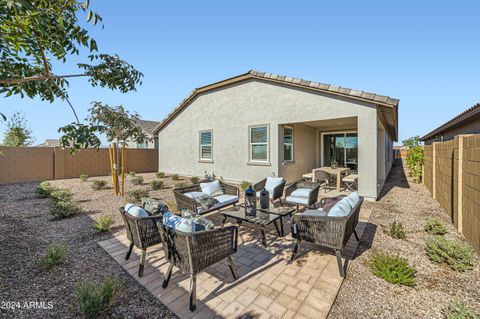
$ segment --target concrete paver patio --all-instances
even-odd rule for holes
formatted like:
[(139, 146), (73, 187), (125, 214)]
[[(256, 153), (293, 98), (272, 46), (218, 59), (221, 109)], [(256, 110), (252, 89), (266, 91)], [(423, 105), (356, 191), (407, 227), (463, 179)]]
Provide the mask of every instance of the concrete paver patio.
[[(197, 307), (194, 313), (189, 311), (189, 277), (180, 273), (178, 269), (174, 269), (169, 285), (165, 290), (161, 287), (168, 265), (161, 244), (148, 248), (144, 274), (141, 278), (137, 275), (140, 251), (135, 248), (129, 260), (124, 260), (129, 244), (124, 232), (118, 233), (111, 239), (99, 243), (123, 268), (180, 318), (326, 318), (335, 299), (343, 280), (339, 273), (335, 256), (331, 251), (323, 250), (305, 243), (299, 252), (295, 261), (290, 261), (293, 242), (291, 235), (282, 238), (278, 238), (272, 226), (267, 235), (268, 248), (264, 248), (261, 243), (260, 230), (254, 226), (243, 223), (239, 229), (239, 245), (238, 252), (232, 256), (240, 278), (234, 281), (226, 260), (211, 266), (197, 276)], [(357, 231), (361, 238), (372, 212), (368, 209), (362, 208)], [(354, 258), (358, 243), (352, 235), (342, 256), (350, 260)], [(217, 212), (208, 217), (220, 226), (222, 218)]]

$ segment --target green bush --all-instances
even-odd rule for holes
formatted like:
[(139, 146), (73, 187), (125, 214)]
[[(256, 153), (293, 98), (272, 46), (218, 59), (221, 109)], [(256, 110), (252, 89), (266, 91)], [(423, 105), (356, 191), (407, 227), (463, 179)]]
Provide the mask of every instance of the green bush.
[(60, 201), (67, 202), (71, 201), (73, 196), (71, 192), (69, 190), (63, 189), (58, 189), (51, 192), (49, 197), (54, 201)]
[(406, 231), (402, 223), (395, 221), (390, 224), (389, 232), (390, 236), (394, 238), (401, 239), (406, 237)]
[(142, 185), (144, 181), (144, 178), (141, 176), (136, 176), (131, 179), (132, 184), (137, 185)]
[(157, 178), (164, 178), (165, 176), (165, 172), (157, 172), (156, 175)]
[(246, 181), (242, 181), (241, 186), (242, 190), (245, 191), (248, 189), (251, 184), (250, 182)]
[(175, 184), (175, 188), (182, 188), (188, 186), (187, 184), (183, 182), (180, 182)]
[(422, 178), (422, 171), (424, 160), (424, 150), (422, 146), (415, 146), (417, 147), (410, 148), (407, 153), (407, 164), (410, 169), (410, 174), (414, 179), (416, 182), (420, 182)]
[(94, 221), (93, 226), (94, 229), (100, 232), (105, 232), (109, 231), (111, 227), (115, 222), (115, 216), (113, 215), (104, 215), (106, 216), (102, 216), (98, 219)]
[(36, 189), (35, 192), (39, 198), (46, 198), (50, 196), (51, 192), (52, 192), (59, 189), (59, 188), (52, 185), (51, 184), (51, 183), (47, 181), (42, 181)]
[(101, 190), (105, 188), (107, 184), (106, 181), (102, 180), (95, 180), (92, 185), (93, 186), (91, 186), (93, 190)]
[(172, 180), (178, 180), (179, 179), (179, 175), (177, 174), (172, 174), (171, 176)]
[(426, 239), (426, 248), (425, 248), (427, 256), (433, 261), (439, 263), (446, 262), (453, 270), (460, 271), (472, 270), (474, 266), (475, 256), (473, 249), (467, 244), (463, 242), (455, 240), (448, 240), (440, 236), (436, 236)]
[(62, 219), (72, 217), (82, 213), (82, 210), (78, 204), (74, 202), (70, 201), (52, 201), (50, 204), (49, 209), (50, 213), (57, 219)]
[(88, 180), (89, 176), (85, 174), (81, 174), (79, 177), (82, 182), (86, 182)]
[(133, 171), (131, 171), (126, 174), (131, 177), (135, 177), (136, 175), (137, 174)]
[(133, 202), (140, 202), (142, 197), (148, 197), (149, 195), (149, 191), (144, 189), (136, 189), (138, 190), (133, 190), (130, 194), (130, 200)]
[(121, 285), (118, 280), (112, 278), (108, 278), (100, 283), (97, 283), (90, 281), (76, 285), (76, 296), (79, 304), (79, 308), (84, 317), (88, 319), (101, 318), (105, 317), (117, 293), (120, 291)]
[(191, 177), (190, 180), (191, 184), (195, 184), (194, 185), (198, 184), (200, 179), (197, 177)]
[(60, 244), (52, 244), (47, 247), (47, 249), (45, 255), (36, 261), (36, 264), (46, 268), (51, 268), (53, 267), (64, 263), (67, 255), (68, 253), (68, 248), (66, 245)]
[(439, 219), (435, 218), (432, 218), (427, 220), (425, 225), (424, 226), (424, 231), (432, 235), (443, 235), (447, 233), (447, 229), (446, 227)]
[(415, 269), (411, 266), (409, 264), (407, 259), (399, 257), (398, 255), (391, 255), (387, 253), (377, 253), (372, 256), (370, 263), (370, 267), (374, 275), (383, 279), (388, 282), (399, 285), (413, 286), (415, 283), (414, 275), (415, 277)]
[(452, 301), (447, 307), (442, 310), (444, 314), (447, 319), (480, 319), (480, 314), (466, 307), (465, 305), (458, 301)]
[(160, 180), (154, 180), (150, 182), (150, 187), (151, 185), (152, 190), (159, 190), (163, 188), (164, 186), (164, 182)]

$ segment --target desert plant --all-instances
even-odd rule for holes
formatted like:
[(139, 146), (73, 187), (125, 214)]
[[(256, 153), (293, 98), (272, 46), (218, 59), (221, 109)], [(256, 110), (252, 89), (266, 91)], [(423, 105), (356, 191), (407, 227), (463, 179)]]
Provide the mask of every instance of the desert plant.
[(149, 195), (149, 194), (148, 190), (142, 189), (136, 189), (138, 190), (133, 190), (130, 194), (130, 200), (133, 202), (140, 202), (142, 197), (148, 197)]
[(445, 262), (447, 264), (454, 270), (459, 271), (464, 271), (473, 269), (474, 265), (475, 257), (473, 249), (467, 244), (463, 242), (455, 240), (449, 240), (440, 236), (436, 236), (427, 239), (425, 248), (427, 256), (433, 261), (439, 263)]
[(420, 182), (422, 178), (422, 171), (424, 159), (424, 150), (422, 146), (415, 146), (417, 147), (410, 148), (407, 153), (407, 164), (410, 169), (410, 174), (414, 179), (416, 182)]
[(76, 296), (79, 304), (79, 308), (84, 317), (88, 319), (101, 318), (105, 317), (116, 295), (120, 291), (121, 285), (118, 279), (108, 278), (99, 283), (96, 283), (92, 281), (89, 281), (76, 285)]
[(178, 180), (179, 179), (179, 175), (177, 174), (171, 174), (172, 181), (173, 180)]
[(182, 188), (188, 186), (187, 184), (183, 182), (180, 182), (175, 184), (175, 188)]
[(164, 178), (165, 176), (165, 172), (157, 172), (156, 175), (157, 178)]
[(82, 182), (86, 182), (88, 180), (89, 176), (85, 174), (81, 174), (79, 177)]
[(395, 221), (390, 224), (389, 233), (389, 235), (394, 238), (400, 239), (405, 238), (406, 234), (406, 230), (404, 228), (403, 224), (399, 222)]
[(194, 185), (199, 183), (199, 178), (194, 176), (195, 177), (191, 177), (190, 180), (191, 184), (195, 184)]
[(164, 182), (160, 180), (154, 180), (150, 182), (150, 187), (151, 185), (152, 190), (159, 190), (163, 188), (164, 186)]
[(49, 209), (50, 213), (57, 219), (62, 219), (72, 217), (77, 215), (81, 213), (83, 211), (82, 210), (78, 204), (74, 202), (70, 201), (52, 201), (50, 204)]
[(39, 198), (46, 198), (50, 196), (51, 192), (58, 190), (58, 187), (53, 186), (50, 182), (46, 181), (42, 181), (36, 189), (35, 192)]
[(241, 186), (242, 190), (245, 191), (248, 189), (251, 184), (250, 182), (246, 181), (242, 181)]
[(94, 221), (93, 226), (94, 229), (100, 232), (105, 232), (109, 231), (111, 227), (115, 222), (115, 216), (113, 215), (104, 215), (106, 216), (101, 216), (101, 217)]
[(93, 190), (101, 190), (105, 188), (107, 184), (106, 181), (102, 180), (95, 180), (92, 184), (92, 186), (91, 186)]
[(47, 247), (45, 255), (37, 260), (36, 264), (46, 268), (50, 268), (64, 263), (68, 252), (68, 247), (63, 244), (52, 244)]
[(73, 196), (71, 192), (69, 190), (65, 189), (57, 189), (51, 192), (49, 197), (54, 201), (60, 201), (67, 202), (71, 201)]
[(456, 300), (453, 300), (447, 307), (443, 309), (443, 313), (447, 319), (480, 319), (480, 314), (470, 309), (460, 302)]
[(136, 176), (131, 179), (132, 184), (137, 185), (142, 185), (144, 181), (144, 178), (141, 176)]
[(169, 201), (167, 204), (168, 207), (171, 212), (176, 212), (178, 211), (178, 207), (176, 202), (174, 201)]
[(415, 271), (414, 267), (410, 266), (407, 259), (399, 257), (398, 255), (393, 255), (386, 253), (375, 253), (372, 257), (370, 261), (370, 267), (374, 275), (383, 279), (388, 282), (399, 285), (413, 286), (415, 283), (414, 275), (415, 277)]
[(432, 218), (427, 220), (424, 226), (424, 231), (432, 235), (443, 235), (447, 233), (447, 229), (446, 226), (438, 219), (436, 218)]
[(133, 171), (131, 171), (126, 174), (131, 177), (135, 177), (136, 175), (137, 174)]

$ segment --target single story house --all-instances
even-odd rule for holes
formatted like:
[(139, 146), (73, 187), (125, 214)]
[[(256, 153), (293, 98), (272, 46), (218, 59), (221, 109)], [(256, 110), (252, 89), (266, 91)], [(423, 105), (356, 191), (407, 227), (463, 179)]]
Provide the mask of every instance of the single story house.
[(455, 136), (463, 134), (480, 134), (480, 103), (476, 104), (468, 109), (434, 130), (424, 136), (419, 140), (423, 141), (426, 145), (430, 145), (434, 142), (441, 142), (450, 140), (454, 139)]
[(206, 173), (232, 181), (243, 181), (256, 182), (267, 176), (282, 176), (289, 182), (301, 179), (302, 175), (322, 166), (329, 166), (334, 159), (340, 166), (348, 166), (359, 173), (358, 190), (361, 195), (374, 200), (380, 193), (393, 161), (393, 141), (397, 141), (398, 131), (398, 100), (385, 96), (290, 77), (255, 71), (249, 72), (196, 89), (156, 127), (155, 132), (159, 139), (159, 171), (202, 177)]
[(133, 148), (154, 149), (158, 149), (158, 136), (154, 132), (156, 127), (161, 123), (157, 121), (143, 120), (139, 120), (138, 125), (147, 136), (147, 140), (142, 143), (138, 143), (130, 139), (126, 139), (126, 148)]

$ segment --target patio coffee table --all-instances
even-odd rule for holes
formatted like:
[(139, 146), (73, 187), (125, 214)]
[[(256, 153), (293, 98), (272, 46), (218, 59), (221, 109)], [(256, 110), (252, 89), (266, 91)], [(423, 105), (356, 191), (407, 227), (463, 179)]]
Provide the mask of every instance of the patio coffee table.
[(296, 211), (295, 208), (287, 206), (274, 206), (271, 202), (269, 208), (265, 209), (258, 208), (257, 210), (268, 213), (273, 214), (280, 216), (280, 221), (281, 237), (285, 236), (283, 222), (283, 218), (289, 216), (291, 217), (294, 212)]
[(267, 248), (266, 235), (266, 226), (273, 223), (276, 229), (278, 236), (282, 236), (276, 221), (281, 220), (282, 216), (278, 214), (261, 211), (257, 209), (255, 216), (246, 215), (245, 209), (245, 205), (240, 205), (235, 207), (220, 211), (224, 218), (222, 225), (222, 228), (228, 218), (232, 218), (236, 219), (237, 223), (240, 224), (243, 222), (246, 222), (260, 226), (262, 237), (262, 244)]

